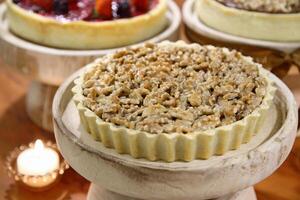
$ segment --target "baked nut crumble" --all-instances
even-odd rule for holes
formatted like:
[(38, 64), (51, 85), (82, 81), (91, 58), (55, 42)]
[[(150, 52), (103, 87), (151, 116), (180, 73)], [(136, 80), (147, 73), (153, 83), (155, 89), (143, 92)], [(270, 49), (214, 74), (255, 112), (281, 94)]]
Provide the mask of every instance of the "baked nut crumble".
[(162, 133), (188, 133), (196, 131), (203, 131), (230, 124), (242, 119), (254, 111), (261, 103), (266, 93), (267, 83), (266, 79), (260, 76), (257, 66), (245, 58), (237, 51), (229, 51), (219, 48), (198, 45), (188, 46), (145, 44), (145, 46), (127, 49), (101, 59), (96, 66), (84, 75), (83, 93), (84, 97), (83, 104), (98, 115), (104, 121), (132, 129), (144, 131), (155, 134)]
[(295, 13), (300, 12), (300, 0), (216, 0), (219, 2), (229, 7), (235, 7), (233, 8), (243, 9), (247, 10), (264, 12), (275, 13)]

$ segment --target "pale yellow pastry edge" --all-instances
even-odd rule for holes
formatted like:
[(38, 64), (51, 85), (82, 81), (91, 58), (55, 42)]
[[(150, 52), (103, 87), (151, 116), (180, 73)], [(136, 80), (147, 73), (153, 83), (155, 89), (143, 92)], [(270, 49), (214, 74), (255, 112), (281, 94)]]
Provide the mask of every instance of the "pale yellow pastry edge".
[[(226, 126), (222, 126), (215, 129), (201, 132), (194, 132), (186, 134), (176, 133), (168, 134), (164, 133), (158, 134), (152, 134), (145, 132), (136, 130), (132, 130), (125, 127), (118, 127), (111, 123), (105, 122), (98, 117), (94, 112), (83, 106), (82, 102), (83, 98), (82, 92), (83, 74), (74, 81), (75, 85), (72, 90), (74, 95), (73, 99), (77, 107), (81, 120), (82, 125), (85, 129), (95, 140), (99, 141), (106, 147), (115, 149), (119, 154), (128, 154), (136, 158), (144, 158), (151, 161), (162, 160), (167, 162), (182, 161), (191, 161), (197, 159), (208, 159), (214, 155), (222, 155), (231, 150), (238, 149), (244, 143), (249, 142), (262, 126), (265, 120), (267, 111), (269, 110), (272, 104), (276, 89), (273, 85), (273, 83), (267, 76), (267, 72), (257, 63), (260, 74), (265, 77), (268, 83), (267, 89), (267, 93), (261, 105), (248, 116), (241, 120)], [(87, 66), (87, 70), (94, 67), (96, 62)], [(188, 45), (181, 42), (173, 43), (174, 45)], [(243, 57), (251, 62), (253, 62), (251, 57)], [(163, 44), (172, 44), (165, 41)], [(229, 51), (225, 47), (224, 52)], [(215, 48), (211, 46), (209, 48)]]
[(54, 19), (45, 17), (26, 10), (13, 3), (12, 0), (6, 0), (7, 10), (7, 17), (10, 30), (17, 35), (28, 40), (42, 45), (65, 49), (107, 49), (120, 47), (137, 43), (150, 38), (161, 32), (168, 24), (166, 16), (167, 8), (167, 0), (160, 0), (158, 5), (154, 9), (143, 15), (127, 19), (122, 19), (103, 22), (88, 22), (84, 21), (64, 22), (58, 21)]
[(273, 41), (280, 42), (295, 42), (300, 41), (300, 13), (286, 14), (278, 14), (264, 13), (244, 10), (227, 7), (220, 3), (215, 0), (195, 0), (195, 10), (200, 20), (210, 27), (220, 31), (234, 35), (253, 39)]

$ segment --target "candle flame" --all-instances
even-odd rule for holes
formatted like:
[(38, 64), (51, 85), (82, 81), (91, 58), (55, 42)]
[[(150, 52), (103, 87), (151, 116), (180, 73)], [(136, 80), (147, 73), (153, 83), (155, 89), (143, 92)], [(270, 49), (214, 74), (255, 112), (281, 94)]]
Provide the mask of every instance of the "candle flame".
[(39, 139), (37, 140), (36, 141), (34, 145), (34, 150), (39, 152), (43, 150), (44, 149), (44, 145), (42, 141)]

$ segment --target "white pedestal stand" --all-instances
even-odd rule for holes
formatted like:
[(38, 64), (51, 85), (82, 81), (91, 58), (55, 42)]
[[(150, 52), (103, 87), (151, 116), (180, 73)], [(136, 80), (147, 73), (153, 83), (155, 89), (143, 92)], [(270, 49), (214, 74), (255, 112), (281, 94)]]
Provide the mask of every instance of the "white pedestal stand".
[(197, 160), (190, 162), (175, 162), (171, 163), (159, 162), (151, 162), (144, 159), (135, 159), (127, 155), (120, 155), (112, 149), (105, 148), (102, 144), (93, 140), (90, 135), (85, 132), (81, 125), (78, 113), (72, 99), (71, 89), (73, 85), (73, 81), (83, 69), (67, 79), (57, 92), (53, 104), (54, 130), (57, 142), (64, 157), (77, 172), (92, 182), (88, 196), (88, 200), (126, 200), (130, 199), (159, 200), (202, 200), (206, 199), (225, 200), (256, 200), (252, 186), (269, 176), (281, 165), (288, 155), (295, 139), (298, 119), (296, 103), (292, 94), (282, 81), (270, 73), (270, 78), (274, 80), (278, 89), (272, 108), (262, 130), (250, 143), (242, 145), (239, 150), (229, 152), (223, 156), (215, 156), (207, 160)]

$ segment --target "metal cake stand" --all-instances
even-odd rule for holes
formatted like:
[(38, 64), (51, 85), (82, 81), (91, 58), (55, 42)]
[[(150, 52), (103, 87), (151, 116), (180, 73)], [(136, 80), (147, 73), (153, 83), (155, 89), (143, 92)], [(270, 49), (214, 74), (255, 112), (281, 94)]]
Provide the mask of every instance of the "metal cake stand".
[(256, 196), (252, 186), (263, 180), (274, 172), (283, 162), (287, 157), (295, 140), (298, 118), (297, 106), (293, 95), (284, 83), (270, 72), (268, 77), (273, 80), (278, 90), (274, 100), (274, 104), (270, 110), (269, 116), (260, 132), (247, 144), (243, 144), (239, 150), (231, 151), (222, 156), (215, 156), (207, 160), (197, 160), (190, 162), (179, 162), (167, 163), (158, 161), (153, 162), (142, 159), (135, 159), (128, 155), (118, 154), (115, 150), (104, 147), (100, 142), (94, 141), (90, 135), (83, 129), (78, 112), (72, 98), (71, 88), (75, 86), (73, 81), (86, 69), (81, 69), (65, 81), (56, 93), (53, 105), (54, 129), (56, 140), (63, 156), (74, 169), (85, 178), (92, 182), (88, 195), (88, 200), (132, 200), (137, 199), (154, 200), (202, 200), (206, 199), (215, 200), (256, 200)]
[[(118, 49), (92, 50), (72, 50), (58, 49), (39, 45), (25, 40), (12, 34), (9, 30), (8, 22), (6, 18), (6, 7), (4, 3), (0, 5), (0, 54), (5, 62), (11, 67), (15, 69), (19, 72), (31, 78), (32, 82), (26, 97), (26, 106), (29, 117), (39, 126), (49, 131), (53, 131), (51, 107), (54, 95), (59, 85), (70, 75), (76, 70), (100, 56), (116, 50)], [(168, 4), (169, 9), (167, 16), (169, 23), (164, 31), (146, 41), (153, 42), (157, 42), (165, 40), (169, 40), (174, 41), (178, 39), (179, 35), (179, 30), (181, 19), (180, 11), (177, 5), (173, 1), (169, 1)]]

